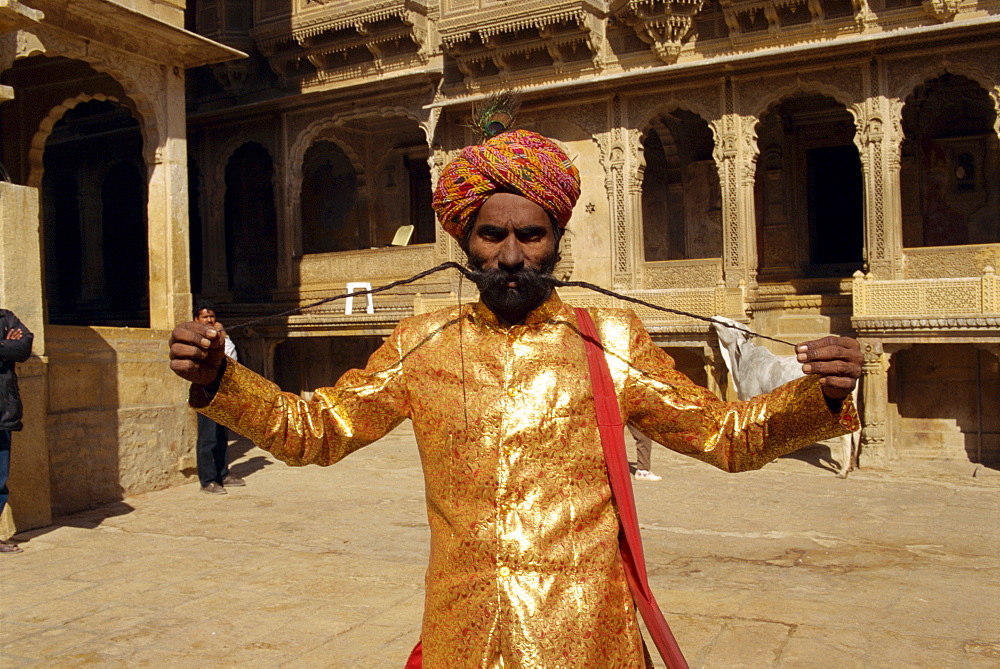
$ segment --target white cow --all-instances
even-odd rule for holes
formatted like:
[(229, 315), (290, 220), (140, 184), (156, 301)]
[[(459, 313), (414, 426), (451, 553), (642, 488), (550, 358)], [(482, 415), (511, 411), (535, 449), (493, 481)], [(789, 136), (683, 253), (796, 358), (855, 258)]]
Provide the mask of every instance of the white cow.
[[(745, 326), (733, 320), (720, 316), (714, 316), (712, 320), (719, 321), (713, 325), (719, 339), (722, 355), (740, 400), (748, 400), (804, 375), (801, 366), (795, 355), (779, 356), (766, 349), (751, 342), (751, 334), (721, 324), (726, 323), (746, 330)], [(842, 454), (838, 464), (840, 468), (837, 475), (841, 478), (846, 478), (849, 471), (855, 468), (861, 431), (841, 436)], [(857, 389), (852, 395), (857, 402)]]

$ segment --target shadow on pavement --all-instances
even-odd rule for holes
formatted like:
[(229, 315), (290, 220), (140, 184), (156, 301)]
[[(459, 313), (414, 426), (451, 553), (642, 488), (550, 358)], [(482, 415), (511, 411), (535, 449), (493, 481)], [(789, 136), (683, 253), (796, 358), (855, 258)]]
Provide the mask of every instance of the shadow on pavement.
[(135, 510), (133, 506), (123, 501), (119, 501), (94, 509), (56, 518), (51, 525), (41, 528), (30, 530), (17, 534), (12, 538), (19, 543), (26, 543), (36, 538), (63, 527), (74, 527), (84, 529), (94, 529), (98, 527), (106, 520), (110, 518), (127, 515)]
[(262, 456), (255, 456), (248, 460), (236, 463), (230, 466), (230, 473), (234, 476), (242, 478), (246, 478), (251, 475), (260, 471), (274, 463), (266, 457)]
[(840, 462), (833, 455), (830, 447), (824, 444), (818, 443), (807, 446), (788, 454), (781, 456), (784, 459), (794, 459), (802, 461), (806, 463), (835, 474), (840, 471)]

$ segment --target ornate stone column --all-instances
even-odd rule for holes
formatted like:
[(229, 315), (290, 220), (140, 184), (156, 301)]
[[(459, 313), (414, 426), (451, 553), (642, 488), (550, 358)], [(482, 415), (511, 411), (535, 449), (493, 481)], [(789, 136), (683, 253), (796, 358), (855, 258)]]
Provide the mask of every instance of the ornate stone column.
[(887, 99), (882, 93), (882, 69), (877, 60), (873, 59), (865, 76), (869, 93), (865, 101), (857, 108), (855, 142), (859, 150), (865, 186), (864, 190), (865, 252), (866, 271), (881, 279), (902, 278), (902, 225), (900, 179), (900, 153), (902, 137), (900, 122), (902, 105)]
[(888, 357), (884, 352), (880, 341), (872, 339), (861, 339), (860, 342), (864, 358), (861, 383), (861, 408), (862, 425), (861, 446), (859, 457), (859, 466), (863, 468), (878, 469), (887, 469), (890, 458), (889, 453), (891, 441), (888, 433), (886, 412), (888, 401), (888, 386), (887, 379)]
[(724, 116), (714, 125), (715, 147), (713, 154), (719, 173), (722, 202), (723, 249), (723, 270), (726, 287), (736, 288), (742, 279), (751, 291), (755, 290), (758, 264), (756, 237), (756, 220), (754, 200), (755, 169), (758, 152), (754, 128), (757, 122), (756, 118), (751, 116), (745, 117), (736, 113), (736, 103), (734, 87), (731, 79), (726, 79), (724, 87)]
[[(614, 289), (629, 289), (634, 287), (635, 263), (633, 236), (633, 227), (628, 224), (628, 215), (630, 192), (634, 195), (635, 188), (631, 187), (627, 163), (629, 134), (625, 127), (624, 106), (620, 98), (616, 95), (612, 101), (612, 113), (611, 130), (612, 140), (609, 155), (609, 170), (606, 187), (611, 196), (612, 228), (612, 283)], [(641, 185), (638, 190), (641, 210)]]

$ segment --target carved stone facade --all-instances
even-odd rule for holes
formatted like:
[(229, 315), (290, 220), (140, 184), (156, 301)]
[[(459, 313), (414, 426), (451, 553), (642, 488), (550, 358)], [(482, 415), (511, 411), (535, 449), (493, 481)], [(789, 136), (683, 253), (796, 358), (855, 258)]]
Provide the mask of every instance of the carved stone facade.
[[(215, 22), (206, 34), (252, 52), (243, 88), (226, 87), (209, 68), (193, 72), (189, 122), (193, 170), (202, 175), (192, 249), (200, 249), (201, 293), (217, 300), (231, 323), (302, 305), (343, 290), (347, 282), (387, 283), (444, 261), (463, 259), (457, 244), (443, 232), (405, 248), (384, 248), (381, 235), (415, 223), (442, 166), (474, 138), (467, 126), (472, 105), (493, 91), (517, 87), (525, 99), (519, 124), (560, 141), (581, 170), (584, 185), (558, 272), (677, 310), (732, 316), (769, 335), (798, 341), (834, 332), (860, 336), (866, 347), (866, 464), (883, 466), (912, 452), (899, 436), (954, 431), (945, 412), (911, 428), (912, 399), (892, 389), (901, 377), (891, 353), (920, 339), (967, 371), (967, 345), (997, 341), (995, 279), (1000, 243), (995, 214), (1000, 203), (1000, 64), (997, 59), (1000, 2), (932, 3), (903, 0), (779, 2), (768, 0), (524, 0), (396, 0), (336, 2), (256, 0), (244, 33), (232, 34), (225, 2), (197, 0), (190, 12)], [(375, 298), (375, 314), (345, 314), (341, 302), (237, 333), (263, 371), (317, 349), (303, 337), (386, 336), (401, 316), (476, 298), (474, 288), (456, 276), (439, 274)], [(226, 234), (226, 168), (237, 150), (250, 141), (265, 148), (273, 161), (277, 269), (269, 302), (255, 303), (233, 297)], [(331, 207), (329, 215), (361, 230), (349, 250), (306, 253), (319, 167), (307, 157), (326, 150), (355, 189), (349, 213)], [(679, 353), (691, 373), (720, 388), (717, 343), (704, 321), (639, 309), (656, 342)], [(570, 291), (567, 295), (581, 304), (615, 304), (612, 298)], [(1000, 458), (1000, 448), (986, 425), (985, 458)], [(309, 382), (285, 375), (290, 390), (310, 391)], [(921, 350), (899, 357), (900, 364), (920, 365)], [(982, 361), (986, 388), (996, 367)], [(943, 118), (960, 119), (944, 132)]]
[(185, 69), (242, 55), (238, 52), (183, 30), (184, 0), (139, 0), (127, 4), (97, 0), (13, 0), (0, 4), (0, 286), (0, 304), (18, 314), (35, 335), (32, 358), (18, 369), (26, 411), (24, 432), (15, 433), (9, 498), (0, 529), (2, 535), (47, 524), (52, 517), (120, 500), (123, 496), (179, 484), (194, 465), (195, 420), (183, 406), (184, 386), (164, 364), (167, 335), (177, 321), (190, 318), (191, 296), (188, 282), (186, 132), (184, 101)]

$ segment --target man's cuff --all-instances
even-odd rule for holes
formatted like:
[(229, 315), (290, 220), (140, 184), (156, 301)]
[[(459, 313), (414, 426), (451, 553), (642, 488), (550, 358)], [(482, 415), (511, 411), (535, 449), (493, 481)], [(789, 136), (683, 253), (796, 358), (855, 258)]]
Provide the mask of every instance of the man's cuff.
[(214, 381), (208, 385), (192, 384), (189, 390), (189, 403), (192, 408), (198, 409), (208, 406), (217, 393), (228, 366), (228, 357), (224, 357)]

